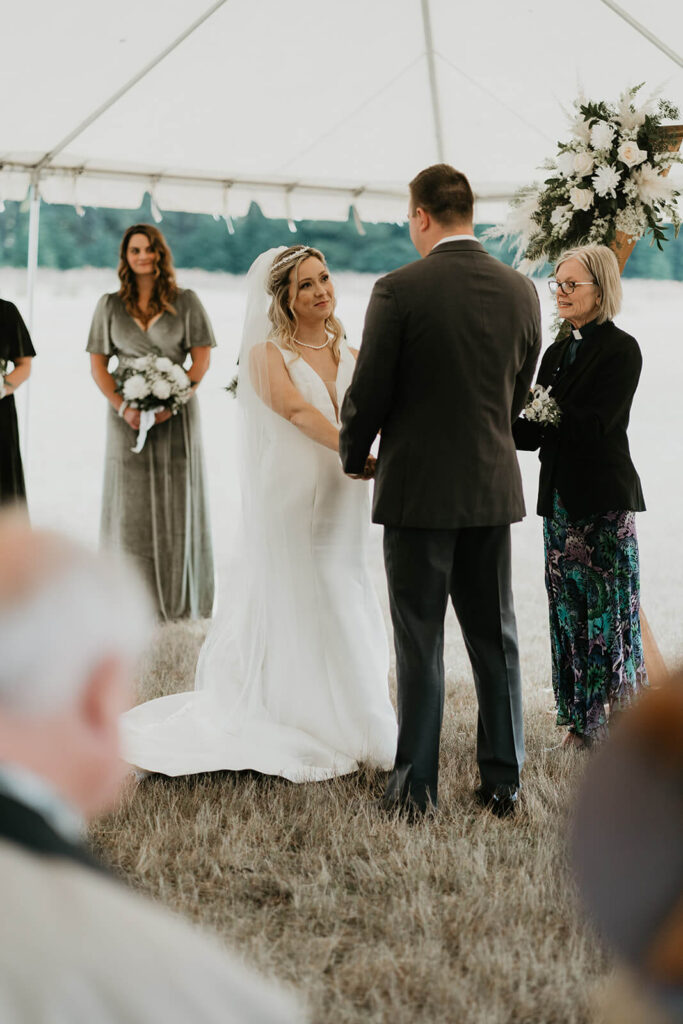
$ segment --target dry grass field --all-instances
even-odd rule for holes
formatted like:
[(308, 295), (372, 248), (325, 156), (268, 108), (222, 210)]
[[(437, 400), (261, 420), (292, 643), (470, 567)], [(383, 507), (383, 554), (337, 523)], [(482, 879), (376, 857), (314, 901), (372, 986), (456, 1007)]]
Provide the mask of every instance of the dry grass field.
[[(136, 888), (216, 932), (249, 962), (300, 990), (314, 1022), (462, 1022), (468, 1024), (575, 1024), (607, 1020), (598, 1006), (612, 965), (577, 910), (564, 850), (565, 820), (587, 755), (558, 749), (549, 693), (545, 624), (536, 600), (522, 617), (527, 745), (523, 807), (514, 820), (501, 821), (475, 807), (472, 792), (477, 782), (474, 755), (476, 706), (468, 667), (456, 623), (448, 622), (446, 656), (448, 690), (442, 748), (440, 811), (437, 820), (414, 826), (379, 815), (371, 800), (381, 792), (383, 778), (370, 771), (320, 784), (298, 785), (249, 773), (218, 773), (181, 779), (150, 776), (129, 792), (118, 811), (92, 829), (95, 848)], [(190, 687), (204, 626), (176, 624), (162, 628), (141, 672), (140, 700)]]

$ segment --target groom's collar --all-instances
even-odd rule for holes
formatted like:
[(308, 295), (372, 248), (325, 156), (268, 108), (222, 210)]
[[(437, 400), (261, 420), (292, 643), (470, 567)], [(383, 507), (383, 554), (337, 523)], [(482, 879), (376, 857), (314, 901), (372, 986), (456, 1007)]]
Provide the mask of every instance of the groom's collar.
[(484, 247), (474, 235), (456, 235), (444, 238), (438, 241), (427, 255), (428, 257), (442, 252), (465, 251), (475, 251), (486, 252)]
[(477, 241), (474, 235), (467, 233), (455, 234), (442, 238), (433, 246), (431, 252), (439, 246), (447, 243), (459, 241)]

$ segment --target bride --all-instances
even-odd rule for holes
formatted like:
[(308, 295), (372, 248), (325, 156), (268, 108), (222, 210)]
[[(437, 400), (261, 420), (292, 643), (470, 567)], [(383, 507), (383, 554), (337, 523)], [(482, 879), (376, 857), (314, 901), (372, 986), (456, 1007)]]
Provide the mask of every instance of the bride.
[[(334, 314), (335, 294), (322, 253), (306, 246), (272, 249), (258, 257), (249, 271), (247, 308), (239, 364), (241, 527), (226, 594), (199, 656), (194, 692), (166, 696), (137, 706), (122, 717), (124, 758), (140, 769), (173, 776), (206, 771), (250, 769), (300, 782), (322, 780), (356, 770), (361, 762), (387, 769), (392, 768), (396, 746), (396, 719), (388, 694), (388, 649), (381, 613), (367, 567), (369, 508), (368, 484), (345, 477), (338, 457), (339, 411), (356, 359)], [(365, 478), (372, 476), (375, 461), (369, 458)]]

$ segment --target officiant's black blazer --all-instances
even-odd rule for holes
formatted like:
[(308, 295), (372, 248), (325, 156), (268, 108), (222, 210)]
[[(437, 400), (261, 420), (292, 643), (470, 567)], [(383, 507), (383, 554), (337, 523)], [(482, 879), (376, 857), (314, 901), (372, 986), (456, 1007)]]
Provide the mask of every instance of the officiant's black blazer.
[(645, 505), (640, 480), (631, 458), (627, 434), (631, 405), (639, 380), (642, 364), (641, 352), (635, 339), (609, 321), (594, 327), (581, 344), (575, 362), (562, 372), (561, 368), (571, 335), (552, 344), (543, 356), (537, 380), (544, 387), (550, 386), (563, 414), (558, 427), (544, 427), (520, 418), (512, 428), (517, 448), (527, 450), (539, 450), (541, 464), (537, 510), (539, 515), (552, 516), (553, 493), (556, 489), (571, 519), (575, 520), (611, 511), (644, 511)]
[(368, 308), (358, 362), (341, 410), (340, 454), (346, 473), (361, 473), (372, 442), (381, 428), (373, 507), (373, 521), (391, 526), (442, 529), (503, 525), (521, 519), (525, 513), (520, 473), (511, 429), (524, 404), (539, 354), (541, 342), (539, 303), (534, 286), (525, 277), (491, 257), (475, 238), (440, 244), (425, 258), (390, 273), (375, 284)]

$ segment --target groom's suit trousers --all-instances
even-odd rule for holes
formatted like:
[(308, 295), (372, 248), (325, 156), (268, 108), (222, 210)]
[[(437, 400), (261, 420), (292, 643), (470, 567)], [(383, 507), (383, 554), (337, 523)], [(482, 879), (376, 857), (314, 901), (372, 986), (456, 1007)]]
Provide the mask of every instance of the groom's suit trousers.
[(517, 787), (524, 754), (520, 669), (511, 582), (510, 526), (505, 525), (444, 530), (395, 527), (384, 527), (384, 551), (397, 662), (399, 734), (396, 761), (385, 794), (386, 803), (412, 803), (421, 809), (437, 802), (439, 746), (444, 704), (444, 623), (449, 595), (459, 622), (472, 667), (478, 703), (477, 759), (483, 786), (490, 790), (499, 785)]

